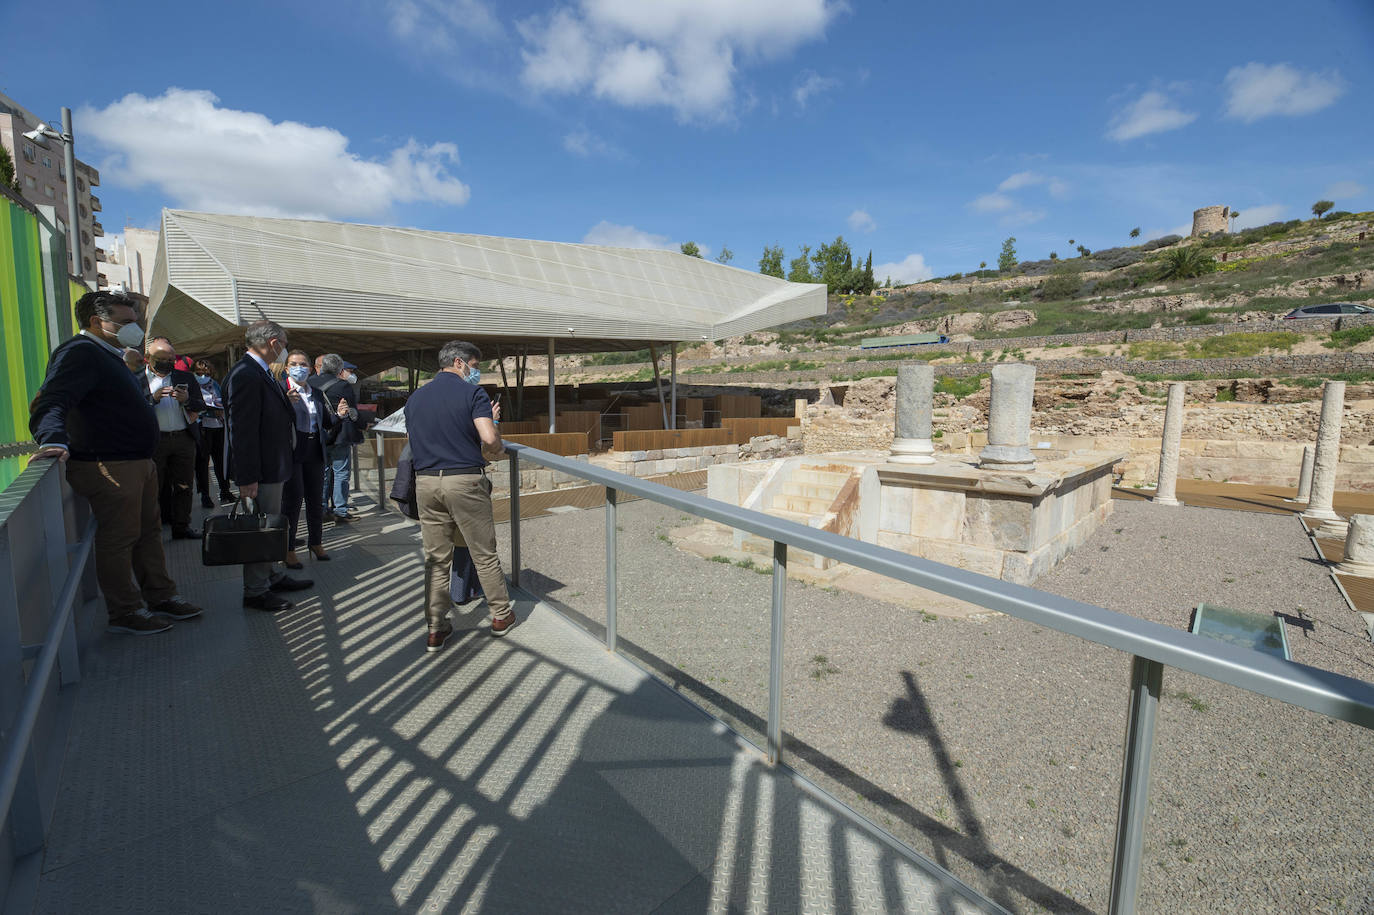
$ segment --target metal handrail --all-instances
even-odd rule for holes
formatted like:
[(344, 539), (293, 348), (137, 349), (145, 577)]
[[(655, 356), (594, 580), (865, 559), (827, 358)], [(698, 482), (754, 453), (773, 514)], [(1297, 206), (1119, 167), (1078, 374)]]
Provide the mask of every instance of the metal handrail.
[(725, 525), (1050, 628), (1368, 728), (1374, 729), (1374, 684), (1186, 632), (1093, 605), (911, 555), (708, 498), (520, 445), (506, 442), (506, 448), (537, 463), (625, 493), (631, 493)]
[(63, 631), (67, 627), (93, 545), (96, 523), (92, 517), (73, 555), (66, 580), (45, 634), (36, 662), (26, 683), (23, 702), (16, 722), (7, 735), (7, 744), (0, 770), (0, 821), (8, 816), (41, 707), (46, 698), (47, 685), (62, 645)]
[(1189, 633), (1096, 606), (843, 536), (509, 442), (511, 579), (519, 585), (521, 564), (519, 494), (521, 457), (606, 487), (607, 609), (606, 646), (617, 651), (616, 518), (618, 492), (628, 493), (774, 541), (769, 694), (766, 755), (770, 763), (782, 762), (782, 657), (787, 550), (794, 547), (1131, 654), (1126, 732), (1110, 892), (1111, 914), (1135, 912), (1147, 812), (1151, 757), (1165, 665), (1374, 730), (1374, 684)]

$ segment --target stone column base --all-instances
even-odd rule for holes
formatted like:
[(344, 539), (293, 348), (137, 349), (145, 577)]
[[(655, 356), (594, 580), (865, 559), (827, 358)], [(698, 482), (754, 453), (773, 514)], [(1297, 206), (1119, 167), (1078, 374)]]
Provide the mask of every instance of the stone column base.
[(990, 470), (1011, 471), (1031, 471), (1035, 469), (1036, 463), (1034, 456), (1027, 445), (1010, 445), (988, 444), (979, 453), (979, 467)]
[(1339, 519), (1324, 521), (1321, 525), (1315, 532), (1317, 536), (1321, 537), (1339, 539), (1343, 540), (1347, 537), (1349, 529), (1349, 525), (1346, 521)]
[(1346, 559), (1336, 565), (1334, 571), (1347, 575), (1370, 578), (1374, 578), (1374, 563)]
[(931, 439), (907, 439), (899, 438), (894, 440), (890, 450), (889, 459), (890, 463), (909, 464), (935, 464), (933, 443)]
[(1175, 498), (1155, 496), (1149, 501), (1153, 504), (1168, 506), (1180, 506), (1184, 503)]

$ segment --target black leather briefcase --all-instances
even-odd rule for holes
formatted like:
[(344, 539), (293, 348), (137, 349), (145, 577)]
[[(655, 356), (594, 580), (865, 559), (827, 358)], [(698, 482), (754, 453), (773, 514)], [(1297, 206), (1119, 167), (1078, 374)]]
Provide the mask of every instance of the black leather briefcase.
[(218, 514), (205, 519), (202, 543), (202, 559), (205, 566), (237, 565), (255, 563), (275, 562), (283, 560), (288, 548), (287, 520), (283, 514), (266, 514), (258, 511), (255, 500), (239, 499), (226, 514)]

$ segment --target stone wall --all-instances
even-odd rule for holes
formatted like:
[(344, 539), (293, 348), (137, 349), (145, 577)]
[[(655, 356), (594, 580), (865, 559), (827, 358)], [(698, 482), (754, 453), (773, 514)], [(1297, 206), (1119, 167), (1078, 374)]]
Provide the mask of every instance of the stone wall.
[(773, 435), (754, 437), (745, 445), (734, 444), (690, 447), (657, 450), (609, 452), (592, 458), (593, 463), (610, 470), (638, 477), (646, 477), (670, 473), (691, 472), (719, 464), (769, 459), (802, 453), (801, 427), (794, 427), (787, 438)]

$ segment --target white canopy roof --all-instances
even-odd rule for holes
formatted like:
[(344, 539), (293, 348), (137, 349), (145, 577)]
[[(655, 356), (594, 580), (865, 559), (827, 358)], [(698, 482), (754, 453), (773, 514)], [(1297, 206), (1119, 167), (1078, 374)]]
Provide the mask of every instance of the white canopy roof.
[(670, 251), (619, 248), (340, 223), (164, 210), (156, 265), (150, 291), (150, 332), (169, 336), (182, 352), (204, 353), (242, 342), (242, 326), (266, 316), (286, 327), (293, 343), (314, 352), (335, 351), (371, 371), (398, 363), (451, 339), (466, 339), (485, 347), (502, 346), (507, 356), (523, 346), (542, 354), (553, 337), (559, 353), (635, 349), (650, 343), (701, 343), (822, 314), (827, 310), (825, 285), (794, 283)]

